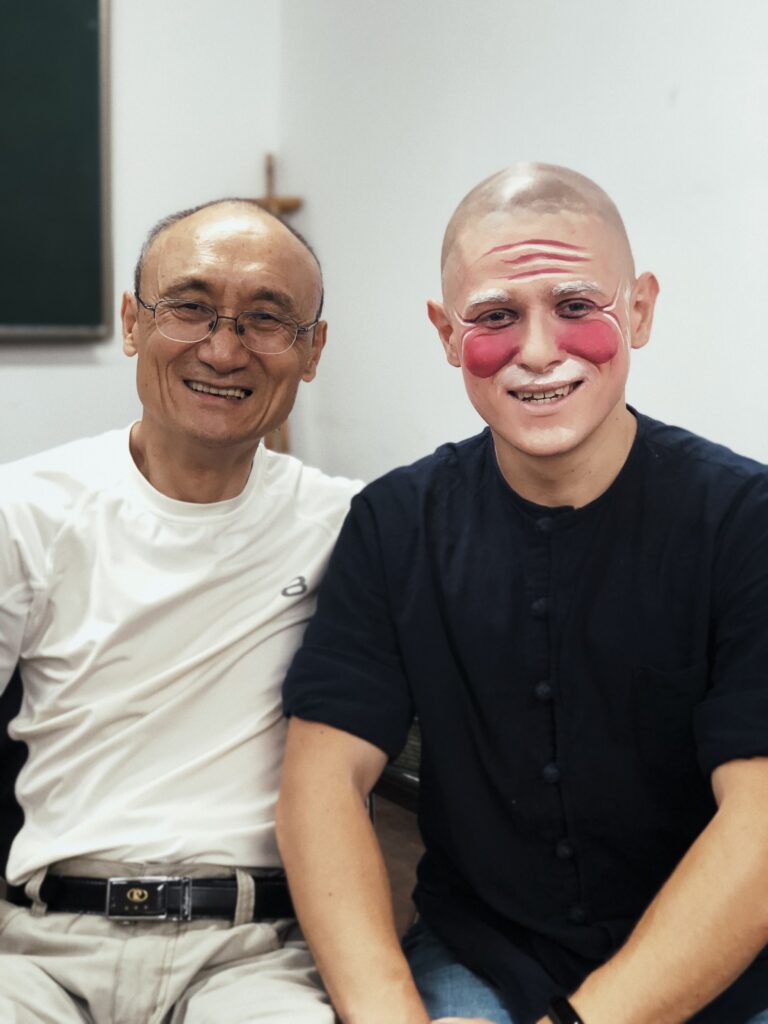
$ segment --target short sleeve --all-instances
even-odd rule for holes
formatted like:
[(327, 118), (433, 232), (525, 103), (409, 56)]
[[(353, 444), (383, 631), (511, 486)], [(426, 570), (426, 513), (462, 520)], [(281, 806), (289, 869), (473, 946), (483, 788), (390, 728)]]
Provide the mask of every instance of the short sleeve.
[(694, 726), (701, 767), (708, 775), (719, 765), (735, 759), (768, 755), (768, 474), (762, 474), (739, 494), (728, 519), (722, 526), (714, 565), (710, 643), (710, 687), (705, 698), (695, 711)]
[(284, 685), (284, 713), (329, 725), (363, 738), (381, 749), (393, 760), (404, 745), (413, 716), (413, 703), (401, 661), (384, 568), (384, 558), (374, 513), (364, 493), (354, 499), (319, 591), (317, 610), (291, 666)]

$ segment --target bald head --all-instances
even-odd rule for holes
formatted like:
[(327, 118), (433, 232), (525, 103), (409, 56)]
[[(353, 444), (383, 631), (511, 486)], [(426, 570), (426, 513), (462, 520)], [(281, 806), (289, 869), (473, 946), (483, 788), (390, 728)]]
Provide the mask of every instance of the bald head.
[(528, 219), (537, 216), (557, 215), (564, 212), (601, 221), (616, 238), (625, 259), (629, 278), (634, 277), (634, 263), (624, 224), (615, 205), (608, 195), (591, 179), (567, 168), (543, 163), (517, 163), (484, 180), (466, 195), (450, 218), (443, 240), (441, 267), (443, 271), (456, 250), (461, 248), (461, 241), (466, 230), (484, 219), (499, 215), (524, 216)]
[(271, 226), (278, 231), (282, 229), (296, 241), (310, 257), (317, 274), (319, 297), (319, 303), (316, 312), (317, 317), (321, 316), (323, 301), (323, 291), (322, 272), (318, 258), (312, 247), (302, 235), (280, 218), (266, 210), (254, 199), (238, 197), (226, 197), (197, 205), (166, 216), (156, 223), (150, 230), (142, 246), (134, 271), (134, 293), (140, 294), (142, 272), (150, 254), (165, 234), (176, 225), (207, 211), (221, 214), (222, 224), (226, 223), (227, 213), (241, 211)]

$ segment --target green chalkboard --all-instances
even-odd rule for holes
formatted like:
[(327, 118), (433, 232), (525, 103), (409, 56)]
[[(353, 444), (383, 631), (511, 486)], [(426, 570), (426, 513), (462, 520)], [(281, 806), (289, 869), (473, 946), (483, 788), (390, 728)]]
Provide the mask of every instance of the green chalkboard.
[(111, 252), (107, 195), (106, 80), (106, 0), (1, 0), (0, 5), (0, 223), (0, 339), (14, 341), (35, 340), (95, 340), (111, 333)]

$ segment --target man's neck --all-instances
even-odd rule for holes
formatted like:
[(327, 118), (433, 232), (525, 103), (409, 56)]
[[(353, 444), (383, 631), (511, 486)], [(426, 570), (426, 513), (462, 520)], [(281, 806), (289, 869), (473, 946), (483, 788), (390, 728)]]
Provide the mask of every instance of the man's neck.
[(503, 476), (511, 488), (524, 499), (546, 507), (583, 507), (596, 499), (610, 487), (626, 461), (636, 435), (637, 421), (622, 402), (590, 437), (576, 448), (562, 454), (547, 456), (532, 456), (514, 449), (494, 436), (498, 463)]
[(232, 449), (212, 448), (180, 442), (175, 438), (155, 439), (140, 421), (132, 429), (130, 437), (130, 453), (138, 469), (155, 490), (175, 500), (201, 504), (218, 502), (234, 498), (243, 491), (250, 473), (256, 446), (250, 445)]

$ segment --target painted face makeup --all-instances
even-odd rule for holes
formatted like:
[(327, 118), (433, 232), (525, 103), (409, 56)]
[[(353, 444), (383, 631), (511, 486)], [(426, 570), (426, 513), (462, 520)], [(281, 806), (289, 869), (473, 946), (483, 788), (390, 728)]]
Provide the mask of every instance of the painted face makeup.
[[(555, 341), (559, 350), (598, 365), (608, 362), (615, 357), (623, 337), (620, 327), (608, 311), (608, 307), (598, 308), (586, 318), (572, 320), (565, 319), (555, 328)], [(483, 378), (491, 377), (515, 358), (521, 347), (520, 327), (517, 323), (502, 328), (472, 327), (464, 334), (462, 341), (462, 362), (466, 370), (475, 376)]]
[(482, 258), (499, 253), (506, 254), (500, 258), (500, 264), (512, 267), (512, 273), (502, 275), (510, 280), (568, 271), (574, 269), (574, 264), (585, 263), (590, 259), (583, 247), (548, 239), (532, 239), (526, 241), (497, 246), (487, 251)]
[(570, 354), (577, 356), (598, 365), (609, 361), (615, 356), (619, 346), (619, 337), (613, 324), (596, 320), (592, 321), (578, 321), (556, 332), (557, 347)]
[(574, 451), (600, 428), (608, 439), (621, 421), (630, 431), (624, 401), (633, 338), (634, 267), (621, 230), (588, 212), (566, 210), (543, 211), (514, 207), (469, 219), (448, 250), (443, 267), (443, 306), (429, 308), (451, 365), (460, 368), (467, 394), (476, 411), (491, 429), (500, 466), (524, 473), (517, 456), (552, 456)]
[[(615, 357), (622, 342), (628, 346), (616, 309), (622, 293), (626, 291), (619, 282), (611, 302), (602, 306), (592, 305), (588, 292), (599, 290), (595, 283), (574, 281), (571, 287), (567, 281), (555, 286), (547, 300), (552, 305), (554, 340), (558, 350), (596, 365), (604, 364)], [(492, 377), (518, 356), (524, 341), (522, 318), (512, 299), (499, 292), (498, 297), (499, 308), (492, 307), (475, 319), (456, 318), (467, 328), (462, 337), (462, 363), (466, 371), (478, 378)], [(580, 247), (545, 239), (532, 239), (523, 242), (498, 246), (485, 253), (481, 260), (495, 255), (496, 279), (515, 281), (542, 276), (571, 275), (591, 259), (588, 251)], [(471, 306), (498, 300), (491, 292), (487, 298), (481, 295)]]
[(492, 377), (515, 357), (521, 348), (518, 333), (513, 326), (502, 330), (487, 331), (482, 328), (475, 328), (467, 331), (462, 340), (462, 363), (465, 369), (474, 376), (482, 378)]

